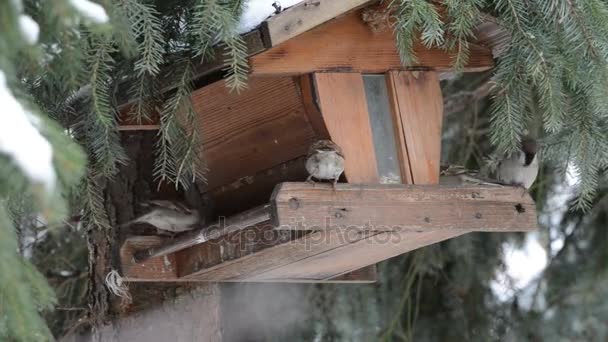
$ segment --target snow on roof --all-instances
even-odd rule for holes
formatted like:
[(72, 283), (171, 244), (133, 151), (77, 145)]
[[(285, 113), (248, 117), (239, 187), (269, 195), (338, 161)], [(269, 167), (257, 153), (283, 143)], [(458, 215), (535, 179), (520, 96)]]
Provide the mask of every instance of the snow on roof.
[(283, 9), (290, 7), (303, 1), (299, 0), (283, 0), (279, 1), (271, 0), (248, 0), (246, 4), (246, 8), (241, 18), (238, 29), (239, 33), (244, 33), (253, 30), (270, 16), (271, 16), (276, 12), (272, 4), (276, 2)]

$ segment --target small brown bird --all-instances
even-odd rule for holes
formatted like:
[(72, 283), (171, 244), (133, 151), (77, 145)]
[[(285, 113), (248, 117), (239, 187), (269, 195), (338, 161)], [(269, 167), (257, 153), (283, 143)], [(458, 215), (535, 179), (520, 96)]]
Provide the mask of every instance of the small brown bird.
[(309, 176), (306, 182), (311, 182), (313, 177), (318, 180), (332, 180), (334, 188), (340, 176), (343, 172), (345, 159), (341, 149), (338, 145), (329, 140), (318, 140), (310, 146), (305, 166)]
[(156, 227), (159, 231), (163, 231), (173, 233), (177, 233), (191, 230), (196, 228), (201, 223), (198, 210), (191, 209), (179, 202), (163, 200), (152, 200), (141, 205), (151, 208), (147, 213), (137, 218), (122, 225), (121, 227), (125, 227), (137, 223), (144, 223)]
[(440, 183), (445, 184), (465, 184), (490, 185), (497, 185), (518, 186), (528, 190), (534, 182), (537, 176), (539, 168), (537, 153), (537, 145), (534, 139), (527, 137), (522, 140), (521, 151), (513, 154), (508, 158), (501, 160), (498, 164), (495, 177), (489, 178), (485, 178), (479, 175), (477, 171), (465, 169), (459, 166), (450, 166), (446, 168), (442, 168), (441, 174)]

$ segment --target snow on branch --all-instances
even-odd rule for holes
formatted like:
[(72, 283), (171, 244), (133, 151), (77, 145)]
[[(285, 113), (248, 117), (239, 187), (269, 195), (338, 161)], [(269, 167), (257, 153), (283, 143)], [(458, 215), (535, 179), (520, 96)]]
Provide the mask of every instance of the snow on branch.
[(5, 74), (0, 69), (0, 105), (3, 109), (3, 114), (0, 118), (0, 153), (8, 155), (31, 181), (44, 184), (49, 191), (55, 186), (55, 172), (53, 166), (53, 152), (50, 143), (41, 135), (36, 126), (41, 123), (37, 117), (21, 105), (13, 95), (8, 87)]
[(108, 22), (109, 18), (104, 8), (100, 5), (91, 1), (87, 0), (70, 0), (71, 5), (84, 17), (95, 23), (101, 24)]

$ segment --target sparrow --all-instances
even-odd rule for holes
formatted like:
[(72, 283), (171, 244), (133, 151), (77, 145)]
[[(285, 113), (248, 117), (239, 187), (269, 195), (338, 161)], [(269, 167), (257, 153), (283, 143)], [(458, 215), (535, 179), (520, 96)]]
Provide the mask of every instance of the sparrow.
[(200, 221), (198, 210), (191, 209), (179, 202), (163, 200), (154, 200), (141, 204), (150, 210), (145, 214), (137, 218), (122, 225), (121, 227), (125, 227), (137, 223), (144, 223), (154, 226), (158, 230), (173, 233), (178, 233), (195, 229)]
[(306, 181), (311, 183), (313, 178), (320, 180), (332, 180), (334, 189), (340, 176), (343, 172), (345, 159), (341, 148), (336, 144), (329, 140), (318, 140), (310, 146), (305, 166), (309, 176)]
[(466, 169), (460, 166), (455, 166), (443, 167), (441, 172), (440, 183), (445, 184), (464, 184), (517, 186), (522, 188), (528, 190), (534, 182), (537, 176), (539, 168), (537, 153), (537, 145), (535, 140), (529, 137), (525, 137), (522, 141), (521, 150), (513, 154), (509, 157), (499, 161), (494, 177), (490, 178), (481, 176), (478, 171)]

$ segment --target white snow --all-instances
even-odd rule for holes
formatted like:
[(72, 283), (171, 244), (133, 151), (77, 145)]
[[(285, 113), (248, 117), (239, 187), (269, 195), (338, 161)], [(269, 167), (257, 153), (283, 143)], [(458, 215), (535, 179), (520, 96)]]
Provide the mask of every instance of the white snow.
[(28, 44), (32, 45), (36, 43), (38, 40), (40, 29), (38, 25), (30, 16), (26, 15), (20, 15), (18, 20), (20, 29), (21, 32)]
[[(240, 21), (238, 29), (239, 33), (242, 33), (250, 31), (255, 28), (275, 12), (275, 8), (271, 5), (275, 2), (275, 0), (248, 0), (245, 6), (246, 6)], [(303, 0), (283, 0), (277, 1), (283, 9), (290, 7), (302, 1)]]
[(510, 299), (519, 290), (523, 290), (533, 280), (541, 274), (547, 265), (548, 260), (546, 251), (540, 243), (538, 233), (533, 232), (526, 235), (524, 246), (520, 248), (509, 241), (503, 246), (504, 250), (504, 262), (506, 266), (506, 270), (498, 274), (495, 280), (491, 283), (491, 287), (494, 293), (499, 299), (504, 301)]
[(104, 8), (100, 5), (91, 1), (87, 0), (70, 0), (71, 5), (83, 16), (93, 22), (99, 24), (108, 22), (109, 18)]
[(3, 113), (0, 117), (0, 152), (9, 156), (31, 181), (45, 185), (48, 191), (51, 191), (55, 183), (55, 173), (52, 162), (53, 154), (52, 148), (48, 141), (42, 136), (35, 126), (39, 122), (38, 118), (23, 107), (15, 98), (8, 87), (5, 75), (0, 69), (0, 103)]

